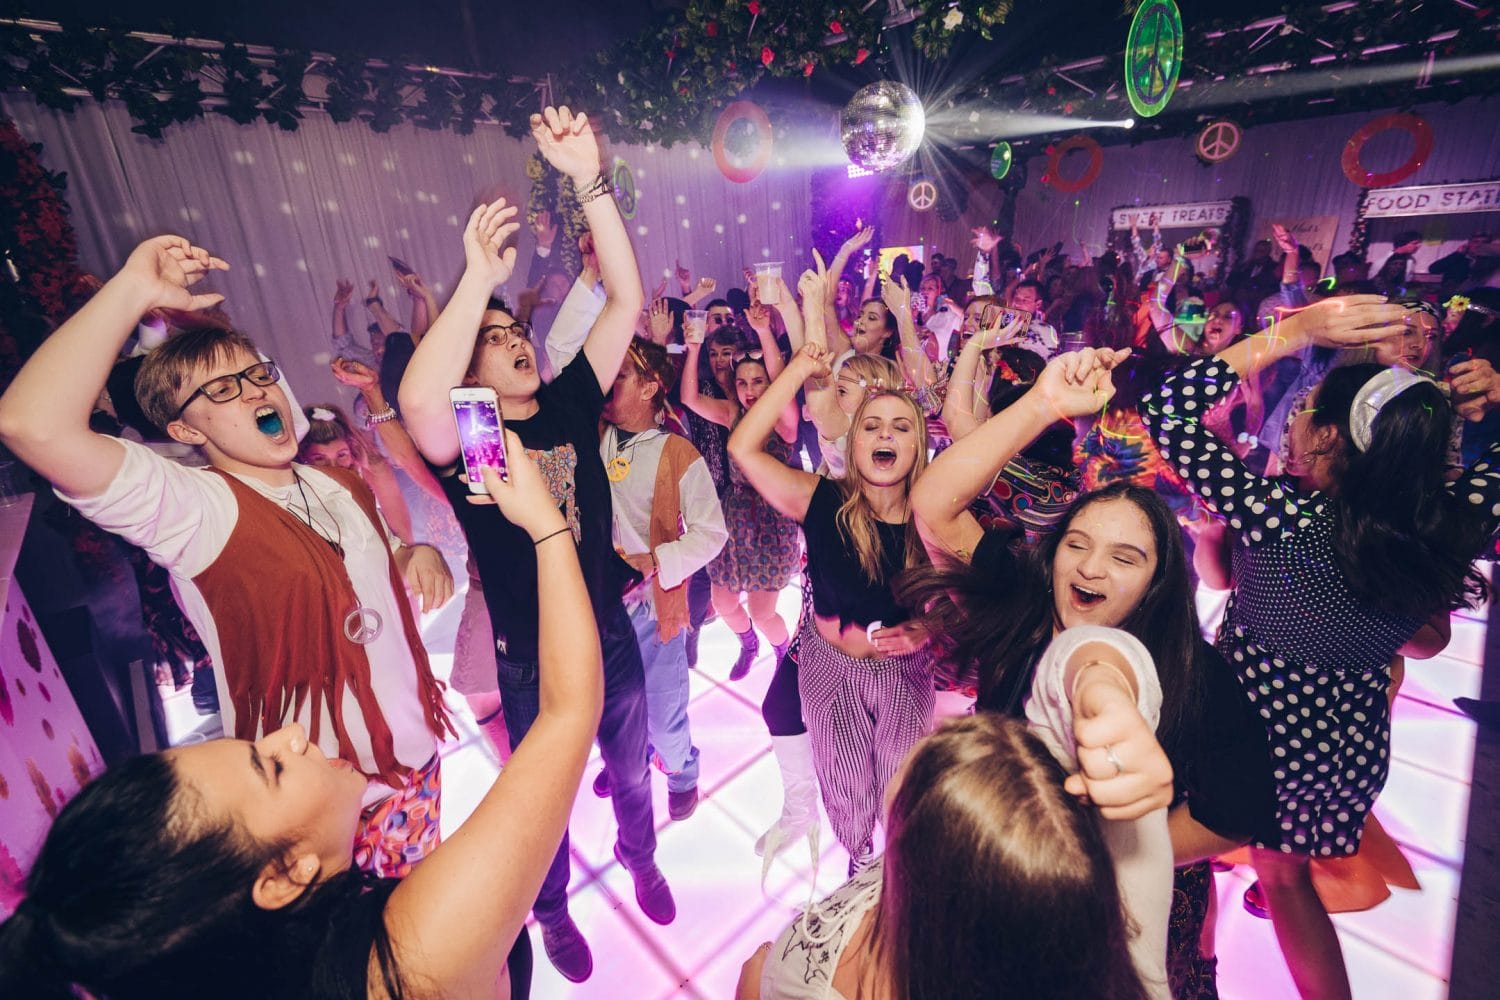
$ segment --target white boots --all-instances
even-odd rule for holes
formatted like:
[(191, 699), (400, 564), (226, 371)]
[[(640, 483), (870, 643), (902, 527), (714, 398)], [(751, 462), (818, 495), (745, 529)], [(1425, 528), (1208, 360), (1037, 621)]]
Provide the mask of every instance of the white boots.
[(819, 855), (818, 843), (821, 824), (818, 809), (819, 790), (813, 766), (810, 737), (806, 733), (794, 736), (772, 736), (773, 749), (782, 775), (784, 800), (780, 817), (755, 843), (755, 853), (763, 858), (762, 883), (776, 855), (802, 837), (807, 837), (812, 863), (816, 866)]

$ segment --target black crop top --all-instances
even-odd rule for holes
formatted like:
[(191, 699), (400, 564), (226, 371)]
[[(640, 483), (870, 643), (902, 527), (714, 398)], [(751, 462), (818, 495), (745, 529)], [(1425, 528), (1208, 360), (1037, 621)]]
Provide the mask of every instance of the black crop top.
[(836, 516), (844, 501), (843, 491), (836, 482), (823, 477), (816, 486), (803, 523), (815, 613), (824, 618), (838, 618), (841, 629), (852, 623), (867, 626), (877, 620), (887, 626), (906, 622), (911, 616), (908, 610), (898, 605), (891, 593), (890, 583), (904, 568), (907, 525), (876, 523), (881, 547), (880, 582), (872, 583), (867, 579), (852, 545), (839, 529)]

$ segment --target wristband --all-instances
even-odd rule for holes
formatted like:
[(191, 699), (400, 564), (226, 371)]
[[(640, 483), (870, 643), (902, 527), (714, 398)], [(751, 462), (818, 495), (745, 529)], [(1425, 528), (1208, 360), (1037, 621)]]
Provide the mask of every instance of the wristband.
[(534, 546), (538, 546), (542, 543), (549, 539), (565, 533), (571, 534), (571, 528), (566, 526), (557, 530), (534, 541)]
[(607, 194), (612, 195), (614, 190), (607, 177), (602, 172), (583, 189), (577, 192), (577, 201), (581, 206)]

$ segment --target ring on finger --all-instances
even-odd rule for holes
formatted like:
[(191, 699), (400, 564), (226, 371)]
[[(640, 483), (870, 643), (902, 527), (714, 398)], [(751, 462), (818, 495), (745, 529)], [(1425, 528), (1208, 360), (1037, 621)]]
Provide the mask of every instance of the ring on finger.
[(1106, 744), (1103, 748), (1106, 756), (1106, 760), (1115, 767), (1116, 772), (1115, 777), (1119, 777), (1123, 772), (1123, 768), (1111, 745)]

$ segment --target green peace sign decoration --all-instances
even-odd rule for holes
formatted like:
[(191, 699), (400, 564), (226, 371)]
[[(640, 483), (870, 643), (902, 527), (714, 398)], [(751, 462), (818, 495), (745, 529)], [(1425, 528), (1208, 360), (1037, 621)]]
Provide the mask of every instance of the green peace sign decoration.
[(1165, 109), (1175, 90), (1179, 75), (1183, 52), (1183, 29), (1179, 10), (1175, 0), (1146, 0), (1137, 10), (1128, 34), (1125, 52), (1125, 82), (1128, 97), (1135, 112), (1142, 117), (1154, 117)]
[(997, 180), (1003, 180), (1009, 172), (1012, 165), (1013, 151), (1011, 144), (1006, 141), (999, 141), (993, 151), (990, 162), (991, 175)]
[(612, 173), (612, 182), (615, 192), (617, 205), (623, 217), (628, 220), (635, 218), (638, 207), (638, 196), (633, 172), (624, 159), (616, 158)]

